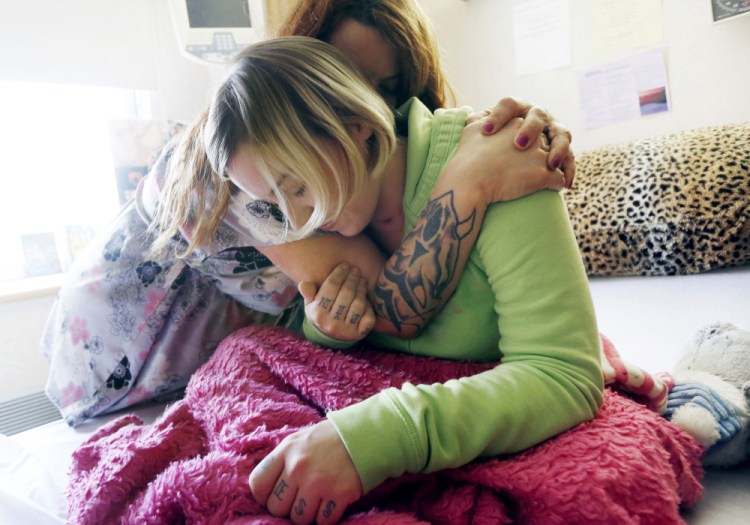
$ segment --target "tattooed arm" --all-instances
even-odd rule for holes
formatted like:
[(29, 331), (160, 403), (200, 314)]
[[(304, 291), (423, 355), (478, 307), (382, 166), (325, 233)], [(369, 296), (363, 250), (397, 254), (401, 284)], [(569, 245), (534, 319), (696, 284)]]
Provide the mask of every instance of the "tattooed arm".
[[(415, 221), (407, 221), (408, 236), (403, 240), (371, 284), (371, 298), (375, 311), (375, 331), (405, 339), (416, 336), (450, 297), (458, 282), (479, 233), (487, 207), (491, 203), (511, 200), (528, 194), (540, 188), (534, 177), (548, 177), (549, 188), (556, 180), (559, 188), (564, 184), (562, 173), (547, 170), (545, 165), (546, 149), (539, 144), (525, 152), (513, 149), (511, 140), (521, 121), (514, 121), (491, 140), (481, 136), (476, 126), (468, 126), (462, 134), (458, 150), (441, 174), (426, 205), (414, 204), (422, 211)], [(343, 340), (357, 340), (367, 334), (360, 330), (358, 338), (351, 335), (355, 327), (344, 322), (336, 322), (335, 315), (346, 304), (345, 297), (355, 297), (354, 291), (346, 291), (346, 276), (338, 268), (330, 281), (326, 281), (317, 295), (301, 287), (305, 296), (307, 317), (326, 335)], [(504, 184), (498, 184), (498, 159), (502, 159), (502, 168), (512, 176), (504, 177)], [(327, 310), (324, 306), (325, 301), (333, 305)], [(375, 231), (383, 246), (382, 235)], [(362, 310), (353, 306), (350, 310)], [(311, 337), (316, 342), (324, 342)]]
[[(322, 286), (337, 265), (345, 261), (360, 270), (368, 285), (376, 316), (375, 331), (403, 338), (413, 337), (445, 303), (454, 289), (479, 232), (486, 208), (490, 203), (511, 200), (544, 188), (562, 188), (564, 181), (561, 172), (550, 171), (546, 166), (546, 152), (537, 145), (521, 152), (513, 146), (512, 138), (520, 125), (520, 120), (509, 124), (501, 131), (489, 137), (482, 135), (479, 124), (467, 126), (463, 133), (456, 153), (443, 171), (426, 207), (388, 261), (374, 243), (362, 235), (356, 237), (322, 236), (286, 244), (258, 248), (295, 281), (314, 285), (312, 290), (302, 291), (310, 300), (311, 308), (306, 310), (313, 323), (327, 335), (338, 339), (355, 340), (337, 330), (334, 318), (342, 303), (334, 291)], [(381, 236), (375, 223), (372, 233), (386, 249), (399, 243)]]
[(456, 287), (458, 280), (478, 235), (487, 205), (482, 205), (480, 196), (469, 196), (449, 190), (430, 200), (415, 226), (400, 247), (387, 262), (376, 284), (372, 298), (376, 319), (375, 330), (382, 333), (396, 333), (405, 338), (416, 336), (422, 328), (442, 306)]

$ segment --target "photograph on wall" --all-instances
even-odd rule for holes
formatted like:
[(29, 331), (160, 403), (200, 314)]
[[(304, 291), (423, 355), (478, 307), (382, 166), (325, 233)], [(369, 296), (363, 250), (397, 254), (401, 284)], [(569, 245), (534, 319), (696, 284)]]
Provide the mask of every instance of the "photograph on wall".
[(139, 182), (148, 172), (163, 147), (171, 137), (178, 133), (183, 127), (181, 123), (169, 121), (124, 119), (109, 121), (110, 140), (119, 200), (121, 205), (127, 203), (133, 196)]
[(40, 233), (21, 235), (21, 240), (24, 258), (24, 271), (26, 277), (35, 277), (59, 273), (62, 271), (54, 233), (47, 232), (45, 233)]
[(89, 226), (71, 225), (66, 228), (66, 233), (69, 252), (71, 262), (76, 260), (77, 257), (82, 253), (93, 238), (94, 238), (95, 232), (93, 228)]
[(654, 88), (638, 91), (640, 114), (643, 116), (661, 112), (668, 111), (669, 109), (666, 86), (659, 86)]
[(142, 165), (140, 166), (115, 166), (115, 173), (117, 185), (119, 201), (121, 206), (125, 204), (134, 197), (139, 181), (145, 177), (149, 169), (149, 165)]
[(711, 0), (712, 13), (714, 23), (719, 22), (750, 14), (750, 0)]

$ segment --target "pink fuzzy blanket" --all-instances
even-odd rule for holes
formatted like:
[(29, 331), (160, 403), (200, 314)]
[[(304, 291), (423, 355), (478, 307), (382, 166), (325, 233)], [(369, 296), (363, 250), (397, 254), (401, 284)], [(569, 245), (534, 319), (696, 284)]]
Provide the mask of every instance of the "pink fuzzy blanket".
[[(325, 410), (342, 408), (390, 386), (399, 386), (406, 381), (428, 383), (472, 374), (488, 366), (434, 360), (362, 349), (342, 353), (319, 348), (282, 329), (258, 326), (238, 331), (223, 341), (210, 360), (192, 377), (184, 398), (172, 405), (156, 423), (146, 426), (136, 416), (124, 416), (102, 427), (74, 453), (67, 493), (70, 524), (160, 524), (183, 523), (220, 524), (281, 524), (289, 520), (271, 517), (252, 499), (247, 480), (254, 466), (289, 433), (322, 420)], [(409, 475), (383, 484), (351, 508), (343, 521), (348, 524), (493, 524), (517, 522), (542, 525), (606, 523), (629, 524), (680, 524), (679, 507), (692, 505), (701, 495), (700, 447), (692, 438), (644, 406), (608, 389), (605, 403), (595, 419), (517, 455), (474, 462), (462, 468), (429, 475)]]

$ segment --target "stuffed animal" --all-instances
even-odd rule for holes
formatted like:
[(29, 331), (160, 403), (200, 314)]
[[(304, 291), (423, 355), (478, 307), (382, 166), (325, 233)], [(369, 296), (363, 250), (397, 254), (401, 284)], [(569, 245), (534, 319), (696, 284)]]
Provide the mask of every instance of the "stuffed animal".
[(750, 332), (740, 329), (729, 323), (716, 322), (698, 331), (687, 344), (673, 374), (675, 384), (668, 397), (666, 417), (692, 435), (707, 448), (702, 463), (707, 466), (731, 466), (742, 462), (750, 457)]

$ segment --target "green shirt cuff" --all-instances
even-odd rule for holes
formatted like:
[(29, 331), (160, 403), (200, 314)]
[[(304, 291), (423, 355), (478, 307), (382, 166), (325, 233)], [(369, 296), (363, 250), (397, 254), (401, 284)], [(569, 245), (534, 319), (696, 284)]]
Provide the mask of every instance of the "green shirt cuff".
[(357, 344), (360, 341), (344, 341), (328, 336), (321, 331), (311, 322), (305, 317), (302, 326), (302, 330), (304, 335), (309, 341), (321, 346), (333, 349), (341, 350), (350, 348)]
[[(425, 466), (427, 453), (420, 441), (418, 433), (411, 423), (411, 418), (390, 392), (399, 390), (392, 387), (351, 406), (328, 413), (327, 418), (332, 422), (348, 451), (360, 478), (364, 494), (391, 478), (396, 478), (407, 472), (420, 472)], [(383, 443), (382, 439), (388, 439), (389, 443)]]

